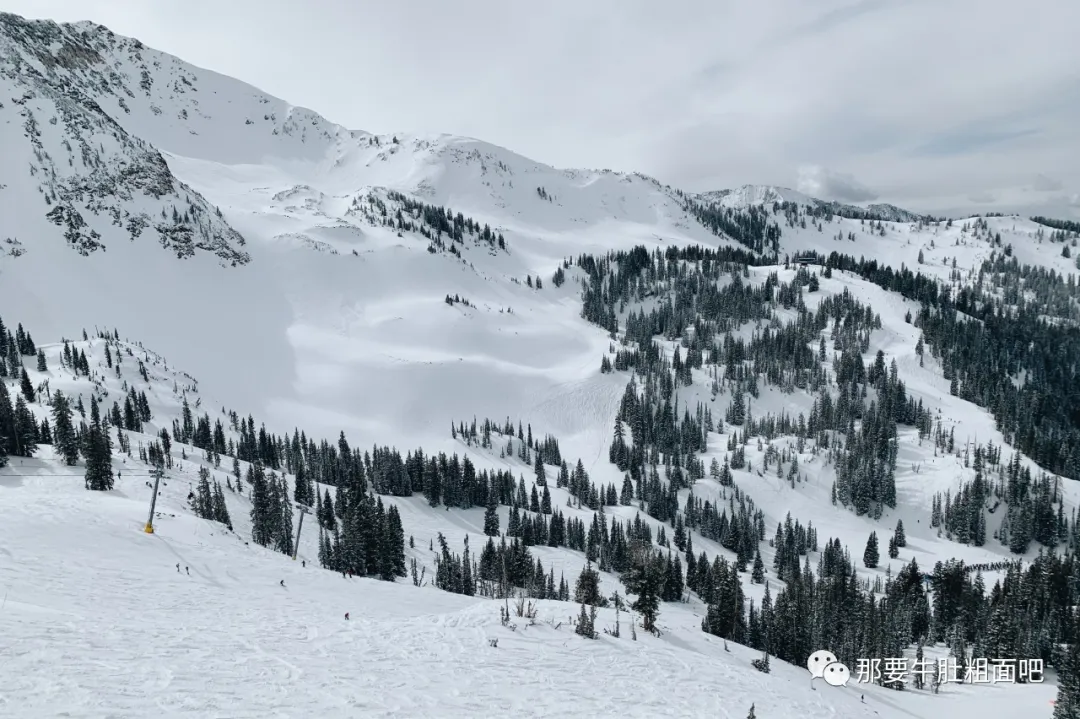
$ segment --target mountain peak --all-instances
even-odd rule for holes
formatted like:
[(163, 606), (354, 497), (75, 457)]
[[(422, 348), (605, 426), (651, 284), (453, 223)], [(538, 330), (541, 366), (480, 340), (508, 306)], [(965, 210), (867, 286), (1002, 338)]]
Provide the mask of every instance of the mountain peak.
[(745, 184), (737, 188), (705, 192), (696, 197), (707, 204), (718, 204), (722, 206), (734, 208), (746, 208), (752, 206), (768, 205), (779, 202), (788, 202), (811, 205), (820, 201), (809, 196), (789, 188), (770, 185)]
[(779, 203), (788, 203), (827, 211), (840, 216), (856, 219), (864, 219), (894, 222), (917, 222), (928, 218), (923, 215), (886, 203), (869, 204), (864, 206), (819, 199), (793, 189), (778, 186), (749, 184), (736, 188), (705, 192), (693, 197), (698, 201), (707, 205), (715, 205), (735, 209), (768, 206)]

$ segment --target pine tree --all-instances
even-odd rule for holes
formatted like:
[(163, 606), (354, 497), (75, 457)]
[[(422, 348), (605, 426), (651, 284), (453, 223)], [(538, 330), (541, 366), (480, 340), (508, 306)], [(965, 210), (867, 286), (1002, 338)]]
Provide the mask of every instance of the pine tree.
[(111, 464), (111, 448), (106, 428), (102, 424), (97, 402), (91, 402), (91, 423), (86, 432), (83, 448), (83, 453), (86, 460), (85, 467), (85, 484), (87, 489), (97, 491), (107, 491), (113, 488), (114, 480)]
[(642, 615), (643, 627), (648, 631), (654, 631), (655, 621), (659, 614), (660, 602), (660, 595), (664, 579), (655, 559), (649, 556), (648, 550), (644, 550), (639, 565), (631, 568), (623, 577), (623, 581), (628, 591), (638, 596), (630, 607)]
[(36, 393), (29, 376), (25, 368), (23, 368), (21, 373), (20, 384), (20, 390), (23, 396), (28, 403), (34, 403), (36, 400)]
[(906, 536), (904, 530), (902, 519), (897, 522), (894, 534), (895, 541), (898, 548), (902, 548), (906, 547)]
[(14, 431), (15, 445), (13, 454), (24, 457), (32, 457), (37, 450), (38, 436), (38, 425), (22, 394), (16, 396), (14, 411)]
[(877, 568), (879, 560), (878, 542), (876, 532), (872, 532), (869, 537), (866, 546), (863, 557), (864, 566), (868, 568)]
[[(9, 455), (18, 454), (17, 447), (15, 412), (10, 400), (7, 385), (4, 381), (0, 381), (0, 451), (5, 457)], [(4, 363), (0, 359), (0, 364)]]
[(587, 563), (583, 568), (577, 580), (574, 595), (574, 601), (593, 606), (605, 606), (607, 602), (600, 592), (599, 572), (592, 567), (591, 563)]
[(74, 466), (78, 460), (79, 448), (72, 421), (72, 410), (67, 398), (60, 390), (56, 390), (52, 401), (53, 433), (53, 443), (55, 452), (64, 459), (65, 465)]
[(500, 523), (494, 491), (489, 490), (488, 495), (488, 503), (485, 511), (484, 520), (484, 532), (486, 536), (493, 537), (499, 536), (500, 530)]
[(760, 584), (764, 583), (765, 578), (763, 561), (761, 557), (760, 550), (756, 550), (751, 579), (753, 583)]
[(225, 499), (220, 483), (215, 479), (213, 491), (213, 504), (212, 517), (214, 520), (223, 523), (231, 532), (233, 528)]
[(756, 719), (755, 708), (756, 704), (752, 704), (747, 719)]
[[(923, 644), (920, 639), (917, 649), (915, 659), (915, 666), (920, 669), (922, 668), (924, 659)], [(915, 671), (913, 680), (914, 688), (920, 691), (924, 686), (924, 673), (921, 671)]]
[(268, 546), (273, 539), (273, 526), (271, 490), (268, 486), (262, 467), (256, 464), (248, 467), (247, 481), (251, 484), (251, 498), (252, 506), (250, 513), (252, 528), (252, 541), (262, 546)]
[(1080, 639), (1074, 639), (1067, 652), (1059, 672), (1058, 691), (1052, 719), (1080, 719)]
[(213, 519), (213, 497), (212, 490), (209, 483), (210, 473), (206, 466), (200, 466), (198, 474), (199, 478), (197, 486), (190, 499), (189, 504), (191, 508), (198, 517), (205, 519)]
[(395, 505), (390, 505), (386, 518), (386, 538), (387, 550), (390, 560), (390, 564), (393, 575), (402, 577), (406, 576), (404, 531), (399, 512)]
[(575, 629), (575, 633), (581, 636), (591, 639), (595, 639), (596, 635), (593, 623), (594, 609), (592, 615), (586, 608), (586, 603), (581, 603), (581, 611)]

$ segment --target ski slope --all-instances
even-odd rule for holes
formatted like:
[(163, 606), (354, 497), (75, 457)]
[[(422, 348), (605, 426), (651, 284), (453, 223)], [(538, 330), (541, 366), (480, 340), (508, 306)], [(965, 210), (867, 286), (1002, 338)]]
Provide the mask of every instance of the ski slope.
[[(155, 534), (142, 532), (150, 491), (139, 467), (117, 460), (123, 478), (111, 494), (86, 493), (80, 472), (64, 476), (45, 450), (41, 456), (0, 470), (0, 582), (5, 596), (0, 621), (5, 670), (0, 678), (0, 716), (21, 717), (305, 717), (474, 717), (493, 710), (523, 717), (585, 714), (601, 717), (745, 717), (752, 703), (761, 718), (828, 717), (1049, 716), (1054, 685), (948, 685), (939, 695), (893, 691), (870, 685), (813, 686), (808, 671), (775, 660), (768, 676), (749, 667), (757, 653), (700, 632), (700, 613), (692, 606), (664, 605), (660, 638), (639, 630), (633, 641), (624, 612), (619, 639), (603, 634), (594, 642), (575, 635), (569, 624), (577, 605), (540, 601), (535, 623), (512, 616), (513, 628), (499, 622), (502, 602), (448, 594), (434, 588), (343, 577), (316, 567), (310, 531), (297, 562), (245, 542), (244, 499), (227, 492), (237, 534), (191, 515), (183, 506), (191, 471), (178, 472), (162, 488)], [(601, 609), (596, 626), (615, 628), (614, 611)], [(429, 531), (443, 519), (428, 511)], [(421, 528), (406, 519), (407, 532)]]
[[(26, 366), (32, 381), (89, 401), (92, 391), (123, 396), (125, 381), (147, 389), (154, 416), (144, 435), (172, 426), (185, 396), (224, 423), (222, 408), (253, 415), (270, 429), (332, 440), (343, 430), (353, 446), (387, 445), (469, 455), (478, 468), (510, 469), (532, 486), (531, 466), (451, 438), (450, 423), (485, 417), (527, 422), (535, 435), (554, 434), (571, 466), (579, 458), (596, 484), (620, 483), (623, 474), (607, 461), (613, 420), (630, 374), (598, 372), (613, 339), (581, 318), (581, 271), (572, 265), (561, 288), (550, 280), (564, 259), (635, 247), (736, 246), (734, 240), (713, 235), (686, 212), (679, 192), (642, 175), (554, 168), (477, 140), (444, 135), (378, 135), (344, 128), (230, 78), (198, 68), (88, 23), (58, 28), (43, 46), (27, 40), (27, 28), (5, 16), (0, 32), (3, 155), (18, 158), (0, 169), (0, 213), (22, 252), (0, 254), (0, 315), (27, 327), (49, 356), (47, 373)], [(117, 453), (113, 464), (124, 476), (109, 494), (85, 492), (81, 467), (63, 467), (44, 446), (38, 456), (0, 468), (0, 645), (0, 716), (405, 716), (472, 717), (495, 710), (518, 716), (746, 716), (752, 703), (759, 718), (1050, 716), (1054, 685), (950, 686), (937, 695), (858, 686), (812, 688), (806, 670), (775, 661), (768, 676), (749, 666), (756, 653), (701, 632), (701, 601), (663, 604), (658, 638), (641, 631), (634, 641), (624, 614), (621, 638), (581, 639), (567, 624), (576, 604), (541, 601), (536, 625), (503, 626), (497, 602), (412, 585), (343, 578), (318, 568), (315, 527), (306, 524), (297, 562), (250, 543), (249, 499), (227, 492), (235, 533), (196, 517), (185, 504), (202, 452), (174, 445), (178, 467), (161, 490), (155, 535), (142, 533), (150, 497), (146, 466)], [(773, 475), (735, 469), (735, 483), (764, 511), (767, 528), (791, 515), (858, 552), (870, 531), (887, 532), (902, 518), (909, 542), (898, 558), (859, 575), (872, 579), (915, 559), (924, 570), (949, 557), (988, 563), (1010, 556), (995, 540), (980, 548), (952, 543), (928, 527), (930, 497), (971, 478), (973, 471), (908, 430), (900, 438), (896, 506), (876, 522), (829, 503), (833, 469), (809, 451), (798, 458), (806, 480), (793, 488)], [(780, 254), (842, 252), (968, 284), (982, 261), (1008, 244), (1019, 261), (1067, 273), (1076, 269), (1029, 219), (988, 218), (989, 232), (973, 232), (974, 221), (956, 220), (951, 227), (884, 221), (884, 234), (855, 219), (786, 226)], [(133, 239), (109, 214), (79, 207), (105, 248), (81, 256), (52, 220), (40, 182), (51, 170), (69, 184), (94, 174), (98, 161), (114, 169), (151, 166), (170, 186), (160, 198), (123, 185), (112, 207), (125, 218), (192, 204), (221, 237), (241, 236), (248, 262), (222, 262), (222, 246), (180, 260), (151, 228)], [(816, 297), (848, 291), (882, 317), (864, 361), (880, 350), (896, 362), (909, 393), (935, 410), (960, 444), (1004, 444), (988, 413), (954, 396), (930, 354), (922, 367), (914, 351), (919, 331), (903, 320), (912, 303), (837, 271)], [(428, 252), (429, 238), (378, 223), (378, 203), (399, 210), (392, 193), (456, 211), (506, 236), (505, 252), (466, 240), (459, 255)], [(430, 541), (444, 533), (454, 552), (483, 538), (483, 510), (433, 510), (420, 496), (393, 499), (416, 546), (405, 551), (431, 573)], [(118, 378), (105, 370), (100, 340), (75, 341), (97, 371), (93, 381), (59, 370), (60, 340), (117, 328), (133, 357), (145, 357), (152, 380), (144, 385), (129, 361)], [(66, 146), (77, 139), (49, 120), (71, 101), (94, 123), (86, 145), (101, 147), (95, 161)], [(813, 199), (770, 187), (714, 196), (731, 208)], [(813, 398), (765, 388), (751, 412), (808, 412)], [(580, 552), (536, 546), (532, 553), (572, 584), (585, 560)], [(710, 398), (708, 379), (699, 371), (679, 402), (704, 401), (720, 416), (729, 397)], [(84, 94), (74, 99), (49, 95), (27, 67)], [(697, 497), (726, 500), (725, 490), (706, 477), (693, 488)], [(566, 490), (551, 490), (566, 515), (591, 521), (592, 511), (567, 506)], [(713, 434), (703, 461), (724, 457), (728, 435)], [(775, 271), (787, 282), (795, 271), (762, 266), (749, 270), (754, 283)], [(695, 536), (696, 550), (731, 556), (715, 543)], [(597, 627), (615, 627), (614, 611), (601, 608)], [(763, 452), (751, 440), (746, 457), (760, 467)], [(632, 520), (636, 507), (617, 507), (607, 515)], [(615, 576), (602, 576), (605, 594), (622, 588)], [(1078, 491), (1066, 484), (1066, 506), (1080, 506)], [(760, 603), (763, 587), (746, 583), (747, 596)], [(37, 117), (38, 136), (27, 130), (27, 112)], [(47, 63), (53, 55), (86, 62)]]
[[(500, 601), (452, 595), (427, 586), (344, 578), (318, 567), (315, 526), (307, 521), (296, 561), (250, 543), (249, 498), (226, 492), (235, 532), (194, 516), (185, 501), (204, 459), (196, 448), (173, 445), (177, 466), (161, 488), (153, 536), (142, 532), (151, 495), (147, 465), (117, 453), (113, 467), (123, 474), (112, 493), (85, 492), (80, 467), (64, 467), (44, 445), (36, 459), (16, 459), (0, 471), (0, 586), (7, 597), (0, 612), (6, 653), (16, 660), (1, 687), (0, 715), (138, 716), (152, 710), (167, 716), (353, 716), (474, 716), (480, 707), (497, 705), (524, 717), (583, 711), (600, 716), (743, 716), (753, 703), (758, 717), (931, 717), (948, 710), (960, 717), (993, 711), (1049, 717), (1055, 685), (966, 686), (948, 685), (939, 695), (859, 685), (813, 688), (805, 670), (775, 660), (768, 676), (748, 666), (757, 653), (715, 638), (699, 629), (705, 608), (698, 599), (662, 606), (659, 638), (639, 630), (634, 641), (623, 613), (619, 640), (604, 634), (594, 643), (572, 633), (576, 604), (540, 601), (535, 626), (514, 617), (515, 630), (500, 623)], [(978, 549), (940, 539), (927, 525), (929, 494), (954, 486), (972, 473), (955, 456), (937, 457), (909, 433), (901, 437), (897, 507), (877, 523), (829, 504), (830, 469), (809, 453), (799, 457), (806, 480), (793, 489), (771, 474), (735, 470), (736, 484), (754, 499), (771, 527), (788, 512), (856, 550), (868, 533), (904, 519), (909, 543), (897, 560), (859, 574), (879, 577), (915, 558), (923, 568), (952, 555), (973, 563), (1003, 559), (1007, 552), (993, 541)], [(145, 387), (155, 417), (137, 443), (178, 416), (183, 400), (221, 419), (218, 400), (204, 394), (204, 383), (150, 350), (127, 342), (120, 378), (105, 371), (102, 339), (72, 341), (95, 369), (89, 379), (58, 368), (61, 345), (42, 345), (51, 369), (43, 374), (28, 368), (33, 383), (88, 401), (91, 393), (121, 394), (125, 385)], [(842, 272), (822, 281), (821, 295), (850, 290), (873, 302), (883, 318), (867, 361), (879, 346), (897, 358), (910, 391), (957, 421), (957, 437), (994, 438), (992, 419), (950, 394), (932, 360), (920, 369), (914, 354), (915, 329), (903, 321), (905, 302)], [(457, 552), (468, 535), (475, 549), (483, 539), (483, 510), (432, 510), (422, 496), (382, 499), (397, 504), (414, 547), (406, 552), (431, 574), (435, 565), (428, 545), (441, 532)], [(536, 546), (533, 554), (572, 583), (584, 562), (582, 553)], [(530, 466), (445, 438), (479, 466), (511, 468), (531, 481)], [(750, 408), (756, 413), (794, 407), (810, 398), (765, 390)], [(568, 515), (591, 519), (591, 510), (566, 507), (566, 490), (552, 489), (552, 500)], [(619, 474), (605, 459), (591, 462), (594, 481), (614, 481)], [(693, 488), (700, 497), (723, 498), (724, 490), (706, 477)], [(620, 393), (622, 378), (593, 371), (591, 381)], [(724, 455), (726, 436), (717, 434), (703, 460)], [(714, 542), (696, 536), (697, 551), (730, 556)], [(614, 611), (601, 608), (597, 627), (615, 628)], [(151, 380), (141, 384), (134, 358), (144, 358)], [(616, 577), (602, 575), (604, 593), (622, 589)], [(747, 596), (760, 603), (763, 587), (746, 583)], [(609, 513), (629, 520), (637, 508), (617, 507)], [(751, 441), (747, 458), (760, 467), (760, 454)], [(768, 268), (754, 268), (751, 281), (763, 280)], [(595, 409), (598, 415), (613, 416), (613, 406)], [(224, 481), (225, 469), (212, 468), (213, 476)], [(703, 382), (687, 390), (708, 392)], [(761, 548), (768, 566), (772, 550)], [(40, 419), (48, 408), (34, 405)]]

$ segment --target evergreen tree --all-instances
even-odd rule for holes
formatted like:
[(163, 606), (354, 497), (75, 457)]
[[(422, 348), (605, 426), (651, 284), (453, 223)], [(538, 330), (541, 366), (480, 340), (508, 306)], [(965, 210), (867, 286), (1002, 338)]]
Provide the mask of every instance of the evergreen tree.
[(1066, 652), (1058, 673), (1058, 691), (1053, 714), (1053, 719), (1080, 719), (1080, 639), (1074, 639)]
[(92, 401), (90, 410), (91, 424), (86, 431), (82, 450), (85, 458), (85, 484), (87, 489), (97, 491), (107, 491), (113, 488), (114, 480), (111, 464), (111, 447), (106, 428), (102, 424), (97, 402)]
[(0, 455), (5, 456), (19, 454), (17, 450), (17, 440), (15, 412), (10, 400), (6, 382), (0, 380)]
[(577, 580), (574, 595), (574, 602), (595, 606), (606, 606), (607, 601), (600, 593), (599, 574), (589, 562), (583, 568)]
[(215, 480), (213, 491), (213, 499), (212, 518), (216, 521), (220, 522), (226, 526), (230, 532), (233, 528), (225, 499), (220, 483)]
[[(923, 672), (915, 670), (913, 679), (914, 689), (921, 690), (924, 686), (924, 679)], [(924, 659), (923, 644), (920, 639), (917, 649), (915, 659), (916, 667), (922, 667)]]
[(486, 507), (484, 518), (484, 535), (491, 537), (497, 537), (500, 533), (500, 520), (493, 490), (489, 492), (489, 500)]
[(262, 466), (256, 464), (249, 467), (246, 479), (251, 486), (251, 498), (252, 506), (250, 513), (252, 528), (252, 541), (262, 546), (269, 546), (274, 537), (274, 528), (275, 520), (272, 509), (272, 489), (268, 486)]
[(38, 436), (38, 426), (33, 414), (27, 405), (23, 395), (19, 394), (16, 398), (14, 410), (14, 437), (15, 441), (13, 454), (24, 457), (32, 457), (37, 450)]
[(654, 631), (655, 619), (659, 616), (660, 598), (664, 579), (656, 560), (645, 550), (637, 565), (631, 568), (622, 578), (627, 590), (638, 596), (630, 606), (642, 616), (643, 626), (647, 631)]
[(210, 474), (208, 469), (204, 466), (200, 466), (198, 475), (199, 477), (198, 483), (189, 500), (189, 504), (194, 513), (199, 517), (205, 519), (213, 519), (213, 495), (211, 487), (209, 483)]
[(34, 403), (36, 400), (36, 393), (29, 376), (25, 368), (22, 368), (20, 382), (20, 390), (27, 403)]
[(871, 532), (864, 551), (863, 560), (864, 566), (868, 568), (874, 568), (878, 567), (879, 557), (878, 542), (876, 532)]
[(52, 399), (53, 435), (53, 443), (55, 452), (63, 459), (66, 465), (73, 466), (78, 462), (79, 447), (72, 420), (72, 411), (68, 399), (60, 390), (56, 390)]
[(575, 629), (575, 633), (581, 636), (591, 639), (595, 639), (596, 635), (594, 626), (595, 608), (593, 608), (591, 612), (586, 610), (586, 605), (582, 602), (581, 609)]
[(764, 583), (765, 577), (763, 561), (759, 550), (756, 552), (753, 566), (751, 579), (753, 583), (760, 584)]

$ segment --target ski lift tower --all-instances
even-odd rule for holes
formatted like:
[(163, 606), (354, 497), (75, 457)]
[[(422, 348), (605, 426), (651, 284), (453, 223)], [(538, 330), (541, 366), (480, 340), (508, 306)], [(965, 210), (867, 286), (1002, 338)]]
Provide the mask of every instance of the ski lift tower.
[(144, 528), (145, 533), (154, 534), (153, 522), (155, 514), (156, 502), (159, 489), (159, 484), (164, 475), (164, 464), (162, 460), (161, 462), (155, 462), (150, 471), (151, 476), (154, 478), (154, 482), (148, 519)]
[(292, 559), (295, 561), (297, 557), (304, 516), (310, 513), (311, 509), (306, 505), (298, 503), (295, 505), (300, 514)]

